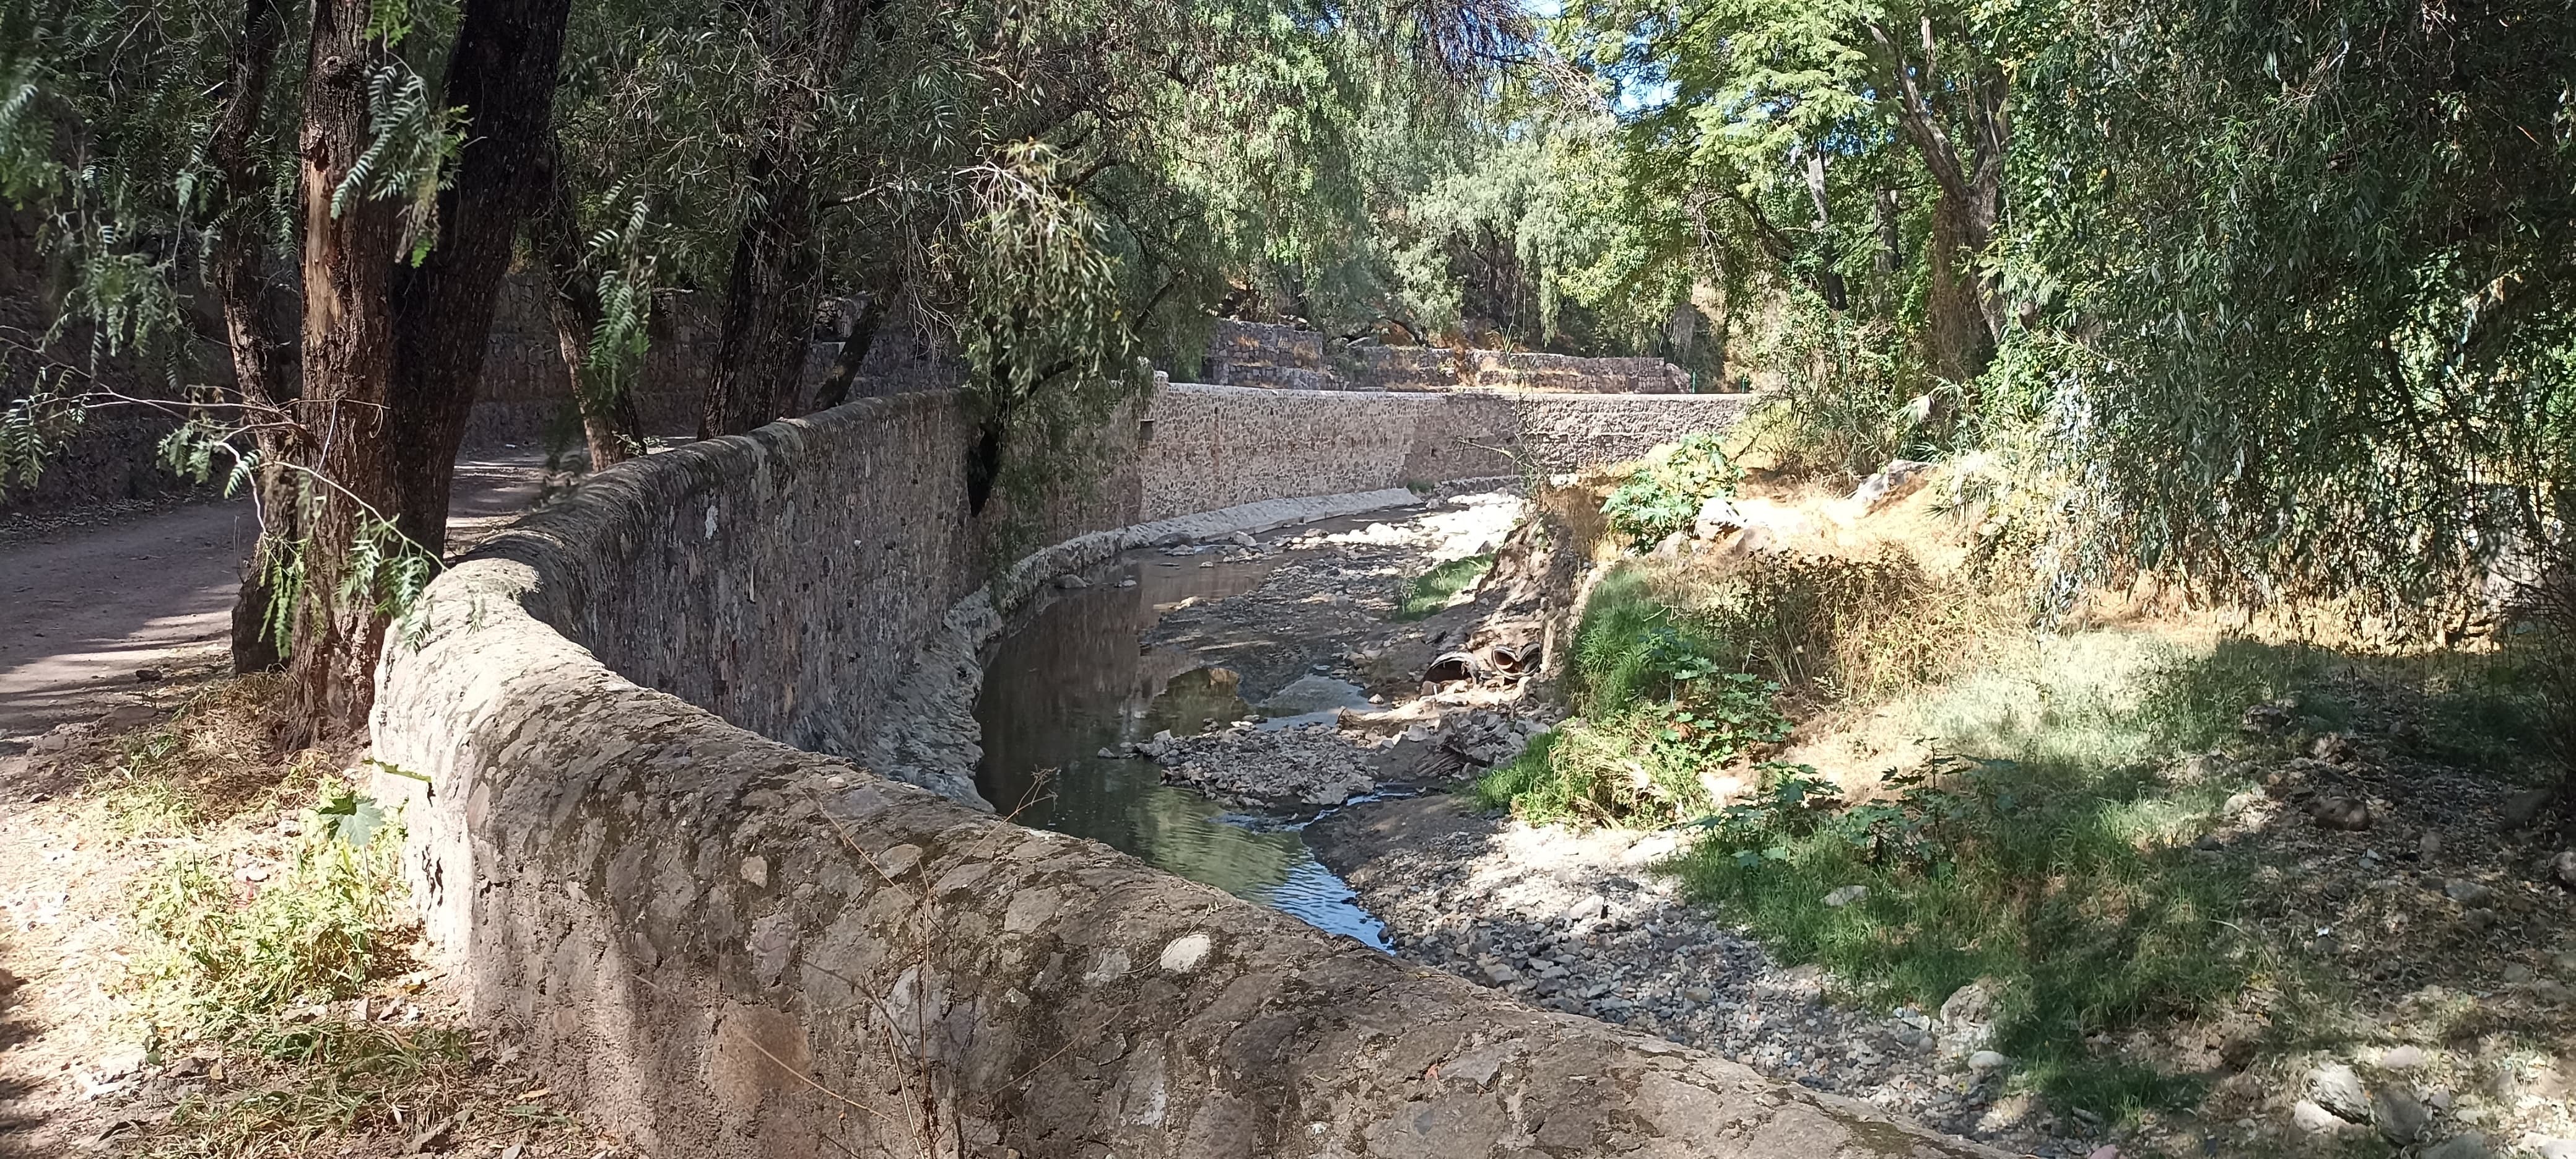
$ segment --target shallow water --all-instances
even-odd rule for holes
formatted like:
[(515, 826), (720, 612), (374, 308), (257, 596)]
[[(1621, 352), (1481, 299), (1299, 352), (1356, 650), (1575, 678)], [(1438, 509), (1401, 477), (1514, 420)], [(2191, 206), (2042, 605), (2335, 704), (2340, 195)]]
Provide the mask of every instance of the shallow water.
[(1298, 818), (1230, 809), (1191, 790), (1161, 784), (1159, 767), (1149, 760), (1097, 756), (1167, 729), (1178, 737), (1255, 714), (1247, 693), (1262, 697), (1262, 709), (1320, 721), (1340, 706), (1366, 702), (1355, 686), (1321, 677), (1302, 678), (1283, 689), (1246, 689), (1215, 658), (1224, 641), (1203, 642), (1197, 650), (1139, 644), (1164, 610), (1185, 599), (1214, 600), (1250, 591), (1286, 557), (1279, 555), (1237, 563), (1218, 561), (1216, 553), (1174, 559), (1144, 548), (1085, 574), (1091, 587), (1050, 592), (1017, 618), (989, 663), (977, 708), (985, 748), (977, 784), (988, 800), (1023, 823), (1101, 841), (1161, 868), (1280, 910), (1318, 927), (1388, 950), (1384, 925), (1356, 905), (1349, 887), (1312, 857)]

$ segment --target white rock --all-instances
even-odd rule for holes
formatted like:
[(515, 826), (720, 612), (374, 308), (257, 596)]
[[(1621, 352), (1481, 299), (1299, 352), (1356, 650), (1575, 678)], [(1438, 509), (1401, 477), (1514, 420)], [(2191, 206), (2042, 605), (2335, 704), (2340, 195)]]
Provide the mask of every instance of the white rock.
[(1864, 885), (1854, 884), (1837, 888), (1824, 895), (1822, 901), (1825, 906), (1832, 908), (1841, 908), (1866, 899), (1870, 890)]
[(2001, 1070), (2012, 1065), (2013, 1061), (2010, 1057), (1992, 1050), (1980, 1050), (1971, 1054), (1966, 1061), (1971, 1070), (1980, 1074), (1985, 1074)]
[(1576, 902), (1565, 911), (1564, 918), (1570, 922), (1578, 922), (1598, 918), (1605, 913), (1608, 905), (1607, 899), (1597, 893)]
[(1205, 933), (1191, 933), (1175, 939), (1164, 948), (1159, 957), (1159, 965), (1167, 972), (1184, 975), (1193, 972), (1205, 962), (1213, 948), (1213, 939)]
[(2307, 1077), (2307, 1093), (2313, 1101), (2346, 1121), (2365, 1122), (2371, 1118), (2370, 1099), (2359, 1078), (2350, 1066), (2342, 1063), (2331, 1063), (2312, 1070)]
[(2351, 1130), (2354, 1125), (2311, 1100), (2303, 1099), (2294, 1104), (2292, 1112), (2292, 1122), (2298, 1129), (2313, 1134), (2341, 1134)]

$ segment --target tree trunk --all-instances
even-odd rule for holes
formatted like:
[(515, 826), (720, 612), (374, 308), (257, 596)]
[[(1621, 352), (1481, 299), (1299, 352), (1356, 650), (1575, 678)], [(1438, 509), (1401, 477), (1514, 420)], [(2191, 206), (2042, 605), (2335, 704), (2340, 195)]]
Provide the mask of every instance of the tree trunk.
[(1818, 240), (1819, 266), (1817, 284), (1830, 309), (1838, 313), (1847, 310), (1849, 303), (1846, 282), (1838, 268), (1839, 252), (1832, 233), (1826, 182), (1826, 160), (1820, 148), (1808, 151), (1805, 164), (1806, 179), (1814, 214), (1812, 224)]
[(641, 453), (643, 445), (640, 419), (632, 394), (608, 374), (594, 373), (589, 355), (590, 343), (605, 316), (596, 279), (583, 264), (579, 228), (562, 167), (555, 165), (543, 210), (530, 221), (531, 242), (547, 268), (549, 313), (583, 427), (592, 472), (600, 471)]
[(1982, 277), (1966, 266), (1982, 248), (1965, 191), (1941, 186), (1934, 204), (1929, 252), (1930, 278), (1925, 304), (1930, 368), (1935, 375), (1953, 382), (1966, 382), (1980, 374), (1993, 357), (1994, 347), (1980, 299), (1983, 295)]
[(235, 43), (224, 102), (208, 139), (207, 157), (219, 175), (216, 239), (208, 258), (205, 275), (222, 312), (239, 395), (250, 423), (258, 459), (251, 481), (261, 520), (233, 611), (232, 661), (237, 674), (277, 669), (284, 660), (273, 574), (291, 555), (300, 532), (301, 480), (292, 470), (308, 451), (283, 406), (296, 394), (288, 352), (293, 339), (265, 306), (270, 257), (263, 233), (269, 183), (250, 145), (264, 115), (278, 56), (284, 42), (286, 17), (272, 0), (251, 0), (246, 9), (243, 34)]
[(398, 524), (404, 535), (434, 557), (443, 552), (454, 463), (480, 381), (500, 281), (508, 270), (520, 225), (532, 214), (550, 183), (552, 103), (570, 0), (468, 0), (451, 54), (443, 103), (466, 108), (465, 139), (437, 208), (442, 235), (424, 262), (400, 269), (395, 280), (397, 358), (391, 396), (405, 433), (394, 449), (400, 500)]
[(819, 412), (847, 402), (849, 389), (853, 385), (900, 288), (900, 282), (869, 294), (867, 301), (842, 343), (830, 372), (818, 387), (812, 409)]
[[(1919, 66), (1885, 26), (1871, 21), (1864, 26), (1882, 54), (1888, 91), (1898, 94), (1898, 125), (1914, 146), (1937, 185), (1930, 244), (1931, 281), (1927, 295), (1927, 353), (1933, 374), (1961, 384), (1978, 376), (1990, 364), (2003, 329), (2000, 289), (1991, 277), (1972, 267), (1991, 241), (2000, 210), (2003, 167), (2009, 143), (2008, 85), (1998, 69), (1973, 69), (1965, 86), (1950, 87), (1935, 80), (1936, 33), (1930, 16), (1921, 18)], [(1970, 138), (1964, 151), (1926, 95), (1936, 93), (1959, 100)]]
[(846, 68), (870, 5), (863, 0), (813, 0), (802, 26), (774, 29), (766, 50), (800, 60), (765, 111), (756, 133), (759, 146), (748, 167), (747, 209), (738, 234), (714, 368), (702, 404), (698, 433), (701, 438), (748, 431), (789, 412), (800, 384), (811, 333), (820, 257), (812, 242), (818, 212), (808, 141), (820, 111), (821, 96)]
[(365, 576), (352, 575), (353, 549), (369, 537), (373, 515), (392, 516), (399, 508), (389, 410), (394, 341), (390, 293), (398, 228), (397, 206), (385, 200), (353, 199), (335, 216), (332, 198), (369, 142), (368, 72), (381, 58), (380, 46), (365, 36), (370, 0), (315, 0), (299, 146), (303, 255), (302, 393), (297, 414), (318, 445), (315, 467), (329, 483), (306, 513), (305, 575), (295, 616), (290, 670), (296, 709), (309, 740), (349, 734), (362, 726), (372, 699), (372, 669), (388, 620)]

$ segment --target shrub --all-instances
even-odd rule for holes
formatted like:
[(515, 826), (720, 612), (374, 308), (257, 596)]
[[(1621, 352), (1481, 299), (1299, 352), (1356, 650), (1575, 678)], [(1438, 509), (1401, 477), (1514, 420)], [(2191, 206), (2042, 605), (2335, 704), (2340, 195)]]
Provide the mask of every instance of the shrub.
[(1742, 471), (1728, 458), (1717, 435), (1696, 433), (1651, 449), (1636, 471), (1607, 497), (1601, 508), (1612, 529), (1628, 537), (1632, 545), (1643, 548), (1690, 527), (1706, 500), (1729, 494), (1742, 477)]
[(1701, 774), (1740, 762), (1786, 739), (1789, 722), (1774, 704), (1779, 686), (1748, 674), (1728, 671), (1712, 657), (1706, 640), (1674, 621), (1668, 610), (1651, 598), (1639, 573), (1623, 568), (1596, 586), (1578, 628), (1573, 673), (1583, 714), (1534, 742), (1519, 758), (1486, 774), (1476, 793), (1488, 808), (1507, 807), (1528, 820), (1590, 824), (1662, 824), (1701, 813), (1711, 802)]

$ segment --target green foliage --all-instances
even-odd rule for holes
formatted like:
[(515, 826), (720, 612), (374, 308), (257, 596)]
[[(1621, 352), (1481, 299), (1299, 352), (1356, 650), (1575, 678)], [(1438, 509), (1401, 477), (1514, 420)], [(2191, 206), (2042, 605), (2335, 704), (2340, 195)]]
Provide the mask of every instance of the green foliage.
[(137, 912), (146, 939), (132, 966), (156, 1025), (184, 1035), (224, 1041), (296, 1005), (353, 996), (393, 957), (400, 940), (399, 840), (388, 839), (380, 809), (345, 792), (327, 796), (307, 812), (304, 828), (285, 865), (245, 899), (224, 867), (191, 853), (173, 857)]
[[(1905, 1003), (1931, 1010), (1960, 987), (1984, 978), (2002, 986), (1994, 1047), (2017, 1060), (2017, 1078), (2060, 1103), (2111, 1116), (2190, 1102), (2195, 1085), (2089, 1050), (2085, 1036), (2221, 1008), (2265, 963), (2231, 919), (2243, 886), (2227, 870), (2172, 844), (2138, 845), (2136, 817), (2178, 804), (2162, 787), (2095, 769), (2020, 767), (2009, 761), (1972, 761), (1889, 782), (1895, 794), (1844, 808), (1803, 775), (1778, 774), (1765, 793), (1720, 815), (1679, 867), (1688, 886), (1790, 960), (1823, 963), (1870, 1004)], [(1820, 904), (1826, 893), (1851, 884), (1868, 887), (1867, 897), (1839, 908)], [(2213, 814), (2219, 801), (2203, 791), (2186, 804), (2196, 820)]]
[(368, 73), (370, 141), (330, 197), (330, 212), (336, 217), (344, 213), (352, 200), (400, 200), (403, 204), (403, 251), (414, 266), (425, 258), (436, 239), (436, 198), (450, 184), (446, 166), (463, 142), (463, 109), (435, 107), (423, 77), (401, 62), (387, 62)]
[(1702, 505), (1709, 499), (1729, 495), (1744, 473), (1726, 456), (1720, 439), (1714, 434), (1694, 433), (1651, 449), (1630, 477), (1610, 494), (1601, 507), (1612, 528), (1628, 537), (1641, 550), (1674, 533), (1688, 531)]
[(1720, 666), (1710, 642), (1674, 622), (1670, 612), (1652, 599), (1633, 570), (1622, 570), (1596, 585), (1578, 630), (1572, 675), (1582, 712), (1479, 781), (1477, 796), (1486, 807), (1505, 807), (1533, 821), (1568, 821), (1580, 824), (1659, 824), (1698, 815), (1711, 800), (1702, 777), (1749, 759), (1787, 739), (1788, 722), (1775, 703), (1779, 686)]
[(2360, 609), (2415, 628), (2452, 613), (2438, 599), (2468, 594), (2490, 565), (2559, 539), (2576, 449), (2576, 118), (2570, 103), (2576, 12), (2548, 1), (2488, 5), (2475, 20), (2428, 19), (2420, 7), (2359, 0), (2264, 13), (2230, 4), (2071, 0), (2057, 8), (2060, 34), (2021, 71), (2018, 232), (2002, 255), (2010, 282), (2041, 316), (2026, 359), (1996, 383), (2046, 439), (2051, 483), (2071, 490), (2070, 525), (2049, 562), (2079, 582), (2156, 571), (2211, 595), (2254, 602), (2357, 595)]
[(1406, 581), (1398, 594), (1397, 605), (1391, 618), (1403, 622), (1423, 619), (1451, 605), (1460, 593), (1472, 587), (1490, 571), (1494, 563), (1493, 553), (1486, 553), (1440, 563), (1424, 574)]

